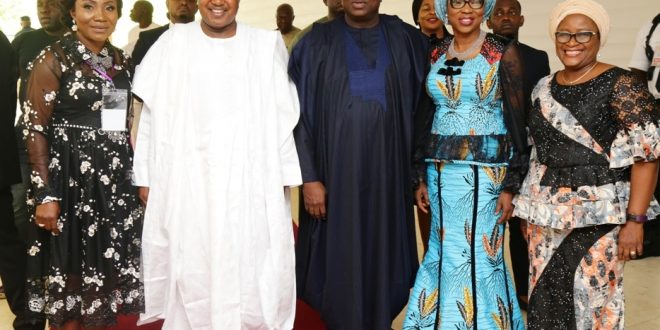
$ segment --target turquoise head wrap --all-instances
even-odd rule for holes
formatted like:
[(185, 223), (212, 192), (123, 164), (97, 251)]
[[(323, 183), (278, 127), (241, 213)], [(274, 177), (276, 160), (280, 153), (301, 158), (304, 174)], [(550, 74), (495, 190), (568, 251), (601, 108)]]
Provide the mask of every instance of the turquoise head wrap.
[[(448, 0), (434, 0), (436, 15), (448, 25), (447, 18), (447, 12)], [(483, 20), (487, 20), (490, 16), (495, 6), (496, 0), (484, 0), (484, 13)], [(464, 5), (469, 6), (469, 3)], [(470, 0), (465, 0), (468, 1)]]

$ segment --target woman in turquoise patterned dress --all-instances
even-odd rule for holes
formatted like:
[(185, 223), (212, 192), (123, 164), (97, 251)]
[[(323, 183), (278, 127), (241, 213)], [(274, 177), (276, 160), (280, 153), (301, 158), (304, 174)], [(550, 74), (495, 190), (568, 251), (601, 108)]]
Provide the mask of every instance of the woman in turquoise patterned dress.
[(480, 30), (481, 21), (490, 14), (496, 0), (436, 0), (437, 14), (452, 26), (455, 36), (438, 41), (431, 49), (427, 89), (435, 104), (435, 109), (420, 109), (416, 123), (424, 133), (415, 153), (417, 190), (415, 194), (418, 207), (425, 212), (431, 209), (432, 229), (428, 250), (418, 273), (409, 303), (404, 329), (524, 329), (514, 289), (504, 262), (503, 251), (505, 224), (512, 212), (512, 198), (519, 188), (526, 171), (528, 157), (519, 55), (515, 44)]

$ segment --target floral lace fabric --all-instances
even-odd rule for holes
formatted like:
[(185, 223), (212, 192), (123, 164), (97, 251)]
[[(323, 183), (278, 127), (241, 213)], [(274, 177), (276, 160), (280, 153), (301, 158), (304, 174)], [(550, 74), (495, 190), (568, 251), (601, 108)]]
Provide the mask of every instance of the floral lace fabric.
[[(514, 214), (535, 224), (560, 229), (569, 229), (604, 224), (625, 224), (626, 209), (630, 195), (630, 166), (637, 161), (654, 161), (660, 156), (659, 110), (644, 85), (623, 69), (613, 68), (586, 83), (574, 86), (560, 86), (551, 75), (540, 81), (533, 93), (534, 106), (529, 117), (530, 131), (534, 144), (529, 171), (519, 194), (514, 201), (516, 206)], [(654, 199), (646, 213), (651, 219), (660, 213), (660, 205)]]
[(31, 64), (24, 105), (23, 131), (32, 173), (28, 204), (34, 222), (34, 210), (40, 203), (59, 202), (61, 211), (57, 224), (62, 233), (56, 236), (36, 226), (30, 228), (28, 247), (27, 278), (27, 307), (31, 317), (38, 319), (47, 318), (52, 326), (60, 326), (71, 320), (77, 320), (87, 327), (107, 326), (115, 323), (117, 314), (139, 313), (144, 307), (143, 289), (140, 277), (140, 252), (143, 211), (138, 202), (136, 189), (131, 182), (132, 154), (127, 131), (104, 131), (100, 129), (103, 90), (111, 87), (130, 90), (131, 69), (129, 61), (120, 51), (108, 43), (98, 55), (100, 62), (111, 63), (106, 67), (110, 82), (90, 67), (93, 55), (73, 34), (48, 47)]

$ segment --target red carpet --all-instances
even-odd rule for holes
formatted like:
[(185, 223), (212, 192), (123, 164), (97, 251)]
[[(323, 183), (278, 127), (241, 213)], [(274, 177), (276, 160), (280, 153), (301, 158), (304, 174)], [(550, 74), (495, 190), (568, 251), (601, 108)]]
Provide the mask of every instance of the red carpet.
[[(298, 298), (296, 308), (296, 315), (294, 323), (294, 330), (325, 330), (326, 328), (324, 323), (321, 318), (319, 313), (304, 302)], [(293, 222), (293, 227), (294, 237), (297, 241), (298, 232), (298, 228)]]
[(131, 330), (135, 329), (144, 330), (160, 330), (164, 321), (159, 321), (151, 323), (138, 327), (136, 324), (138, 320), (138, 316), (123, 316), (119, 318), (116, 326), (106, 328), (106, 330)]
[[(112, 327), (106, 327), (105, 330), (160, 330), (162, 326), (163, 322), (164, 321), (160, 321), (141, 326), (138, 327), (136, 324), (138, 320), (138, 315), (126, 315), (124, 316), (119, 316), (117, 320), (117, 324)], [(51, 326), (50, 330), (55, 330), (57, 329)]]
[[(326, 329), (318, 313), (302, 301), (298, 300), (296, 308), (296, 317), (294, 325), (294, 330), (324, 330)], [(134, 316), (120, 316), (117, 321), (116, 325), (112, 327), (107, 327), (106, 330), (160, 330), (164, 321), (160, 321), (137, 327), (138, 316)], [(51, 327), (51, 330), (56, 330), (56, 328)]]

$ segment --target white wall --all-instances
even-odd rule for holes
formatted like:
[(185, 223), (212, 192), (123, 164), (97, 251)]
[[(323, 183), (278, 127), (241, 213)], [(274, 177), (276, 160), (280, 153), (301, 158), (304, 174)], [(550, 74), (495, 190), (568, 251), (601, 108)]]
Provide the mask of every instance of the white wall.
[[(660, 0), (600, 0), (611, 16), (612, 26), (608, 44), (601, 52), (601, 60), (623, 67), (627, 66), (637, 32), (641, 26), (650, 20), (660, 11)], [(293, 25), (304, 27), (325, 14), (326, 10), (322, 0), (240, 0), (239, 20), (259, 27), (271, 29), (275, 29), (275, 9), (280, 3), (287, 2), (294, 6), (296, 18)], [(550, 10), (561, 0), (521, 0), (526, 21), (520, 33), (520, 40), (532, 46), (549, 52), (553, 70), (560, 68), (547, 32), (547, 23)], [(12, 9), (13, 17), (2, 16), (0, 27), (10, 38), (18, 29), (19, 16), (30, 15), (34, 26), (39, 27), (36, 15), (36, 0), (1, 0), (4, 7)], [(408, 22), (412, 22), (411, 9), (412, 0), (383, 0), (380, 12), (397, 15)], [(114, 45), (125, 46), (128, 30), (136, 24), (127, 17), (135, 0), (124, 0), (124, 15), (119, 21), (113, 39)], [(165, 0), (151, 0), (154, 7), (154, 22), (161, 24), (167, 23), (165, 16), (166, 11)]]
[[(660, 10), (660, 0), (601, 0), (600, 2), (610, 14), (612, 22), (611, 31), (608, 43), (601, 53), (601, 61), (611, 63), (619, 66), (626, 67), (631, 54), (637, 32), (641, 26), (651, 20)], [(275, 9), (281, 2), (287, 2), (294, 7), (296, 18), (293, 24), (299, 27), (303, 27), (324, 15), (325, 9), (322, 0), (242, 0), (239, 15), (240, 20), (265, 28), (275, 28)], [(561, 0), (520, 0), (525, 18), (525, 24), (521, 30), (520, 35), (521, 41), (534, 47), (547, 51), (551, 60), (551, 66), (555, 71), (561, 67), (555, 55), (554, 47), (548, 35), (548, 17), (551, 10)], [(380, 12), (397, 15), (406, 21), (412, 23), (411, 5), (412, 0), (383, 0)]]

